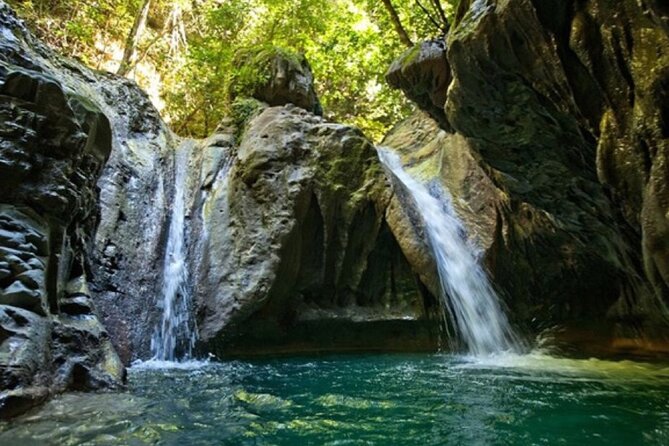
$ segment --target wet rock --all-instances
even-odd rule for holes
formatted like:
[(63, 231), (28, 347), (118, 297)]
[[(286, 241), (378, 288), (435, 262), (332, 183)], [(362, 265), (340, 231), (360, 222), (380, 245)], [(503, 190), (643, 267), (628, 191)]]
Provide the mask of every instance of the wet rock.
[[(119, 387), (125, 380), (125, 369), (113, 347), (107, 332), (95, 316), (69, 316), (63, 315), (56, 319), (52, 332), (53, 346), (51, 353), (55, 367), (53, 374), (54, 378), (52, 385), (61, 390), (74, 390), (87, 391)], [(82, 356), (80, 352), (86, 352), (87, 356)]]
[(85, 69), (57, 56), (32, 37), (4, 3), (0, 2), (0, 156), (0, 188), (4, 191), (0, 203), (0, 411), (2, 417), (17, 414), (44, 400), (48, 395), (65, 390), (69, 386), (57, 379), (62, 364), (75, 358), (96, 378), (86, 382), (112, 385), (121, 382), (123, 370), (113, 365), (119, 361), (91, 307), (81, 318), (88, 321), (88, 327), (68, 332), (61, 327), (74, 325), (62, 322), (59, 302), (72, 278), (84, 278), (90, 267), (88, 256), (97, 222), (98, 196), (96, 182), (111, 150), (112, 138), (110, 124), (97, 97), (92, 92)]
[(226, 189), (213, 188), (204, 209), (204, 224), (208, 238), (195, 283), (202, 319), (199, 325), (202, 338), (216, 354), (253, 354), (283, 351), (310, 351), (434, 349), (438, 341), (438, 324), (433, 297), (417, 281), (385, 220), (385, 210), (389, 205), (391, 193), (372, 144), (356, 129), (327, 122), (295, 106), (268, 108), (249, 122), (234, 156)]
[[(31, 310), (41, 315), (45, 316), (45, 309), (42, 304), (44, 300), (43, 298), (43, 294), (36, 290), (30, 288), (20, 281), (17, 280), (0, 292), (0, 304), (6, 305), (10, 305)], [(33, 286), (39, 286), (39, 284), (34, 281)]]
[[(511, 315), (534, 331), (555, 323), (576, 326), (599, 320), (598, 328), (607, 339), (650, 337), (661, 344), (666, 336), (666, 283), (663, 234), (667, 200), (663, 198), (665, 139), (662, 115), (668, 82), (662, 62), (669, 53), (666, 21), (662, 21), (658, 2), (623, 1), (615, 7), (601, 0), (577, 3), (518, 0), (507, 2), (461, 1), (446, 46), (448, 72), (434, 79), (452, 79), (442, 92), (447, 95), (444, 107), (448, 125), (435, 116), (447, 136), (414, 117), (391, 132), (387, 144), (398, 149), (414, 172), (429, 179), (439, 177), (462, 206), (456, 209), (486, 251), (488, 265), (506, 299)], [(400, 76), (407, 54), (393, 65), (393, 82), (411, 98), (414, 82), (423, 91), (433, 73), (432, 65), (411, 76)], [(463, 194), (462, 172), (467, 172), (488, 190), (478, 196)], [(461, 145), (481, 169), (462, 168), (462, 151), (456, 148)], [(408, 206), (398, 207), (396, 228), (408, 227), (399, 216)], [(413, 98), (425, 110), (426, 98)], [(481, 206), (489, 211), (468, 212)], [(453, 145), (458, 138), (465, 143)]]
[[(410, 174), (426, 182), (435, 181), (449, 192), (452, 197), (453, 206), (468, 231), (471, 243), (485, 252), (490, 250), (502, 226), (497, 213), (504, 208), (504, 193), (497, 189), (492, 181), (476, 160), (470, 144), (462, 135), (447, 132), (440, 128), (436, 121), (423, 112), (418, 112), (395, 126), (384, 138), (382, 145), (397, 151)], [(410, 196), (401, 187), (397, 188), (387, 212), (388, 223), (413, 268), (419, 275), (423, 283), (437, 296), (440, 292), (439, 279), (421, 219)]]
[(50, 392), (47, 387), (32, 387), (25, 389), (16, 389), (0, 393), (0, 419), (7, 420), (22, 414), (43, 403), (48, 399)]
[(0, 394), (7, 390), (22, 388), (27, 388), (33, 385), (38, 386), (49, 386), (50, 355), (49, 342), (51, 324), (48, 319), (37, 315), (30, 311), (7, 305), (0, 305), (0, 325), (2, 336), (0, 336), (0, 382)]

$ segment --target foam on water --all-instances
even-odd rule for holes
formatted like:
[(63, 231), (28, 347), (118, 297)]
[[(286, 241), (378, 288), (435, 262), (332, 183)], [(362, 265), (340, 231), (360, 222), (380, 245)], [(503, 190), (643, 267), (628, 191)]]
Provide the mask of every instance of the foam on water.
[(545, 353), (540, 350), (536, 350), (526, 354), (506, 353), (494, 354), (483, 356), (461, 356), (462, 362), (456, 367), (464, 369), (508, 370), (537, 376), (544, 375), (554, 380), (558, 376), (568, 379), (591, 380), (591, 379), (611, 381), (629, 382), (633, 380), (648, 382), (655, 380), (662, 380), (665, 384), (669, 378), (669, 368), (664, 364), (658, 364), (626, 360), (616, 361), (593, 358), (581, 359), (558, 357)]
[(209, 359), (203, 360), (198, 360), (192, 359), (180, 361), (173, 361), (154, 359), (143, 361), (139, 360), (132, 363), (131, 370), (135, 371), (158, 370), (167, 370), (171, 369), (182, 370), (197, 370), (212, 365), (212, 363)]

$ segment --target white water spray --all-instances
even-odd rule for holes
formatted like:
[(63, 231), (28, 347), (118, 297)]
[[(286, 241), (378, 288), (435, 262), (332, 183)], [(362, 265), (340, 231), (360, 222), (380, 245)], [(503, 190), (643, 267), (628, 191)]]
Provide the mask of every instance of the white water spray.
[(153, 360), (170, 361), (190, 358), (197, 338), (197, 333), (194, 322), (191, 317), (191, 299), (187, 266), (186, 262), (185, 229), (185, 194), (188, 169), (188, 163), (191, 151), (190, 145), (185, 145), (178, 148), (175, 155), (175, 179), (174, 184), (175, 190), (172, 205), (172, 213), (164, 262), (164, 274), (162, 290), (162, 301), (158, 301), (163, 311), (162, 320), (152, 336), (151, 345)]
[[(466, 231), (454, 211), (450, 198), (445, 190), (433, 186), (432, 190), (409, 175), (403, 168), (399, 156), (387, 149), (379, 148), (378, 153), (381, 161), (397, 180), (396, 185), (402, 186), (412, 198), (424, 224), (430, 246), (437, 265), (441, 288), (443, 305), (461, 340), (471, 354), (480, 355), (516, 350), (516, 337), (510, 327), (487, 276), (478, 259), (474, 248), (466, 241)], [(440, 192), (443, 198), (439, 198)]]

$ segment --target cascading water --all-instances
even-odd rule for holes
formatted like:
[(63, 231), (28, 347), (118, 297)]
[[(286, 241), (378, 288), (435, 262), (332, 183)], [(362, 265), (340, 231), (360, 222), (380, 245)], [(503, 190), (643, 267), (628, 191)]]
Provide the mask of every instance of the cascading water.
[(151, 341), (153, 360), (172, 361), (179, 359), (188, 359), (191, 355), (198, 336), (191, 315), (191, 298), (187, 265), (186, 260), (185, 231), (185, 192), (187, 184), (188, 163), (191, 151), (191, 145), (187, 144), (178, 148), (175, 155), (175, 178), (174, 185), (175, 189), (164, 263), (164, 274), (161, 299), (159, 303), (163, 311), (161, 322), (156, 328)]
[(378, 152), (380, 160), (412, 198), (425, 226), (429, 245), (432, 250), (438, 268), (444, 308), (448, 310), (448, 315), (460, 338), (471, 354), (478, 355), (517, 350), (517, 340), (499, 304), (498, 299), (476, 254), (476, 249), (469, 244), (466, 238), (466, 231), (456, 215), (447, 192), (434, 185), (432, 192), (428, 186), (417, 181), (404, 170), (398, 155), (387, 149), (379, 148)]

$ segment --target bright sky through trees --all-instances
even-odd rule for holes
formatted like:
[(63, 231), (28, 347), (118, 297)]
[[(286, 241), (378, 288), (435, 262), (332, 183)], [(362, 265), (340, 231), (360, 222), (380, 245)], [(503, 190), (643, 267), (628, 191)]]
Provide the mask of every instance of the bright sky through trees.
[[(61, 52), (80, 59), (93, 67), (123, 74), (136, 80), (150, 95), (174, 130), (181, 134), (204, 137), (215, 129), (229, 110), (227, 89), (232, 73), (236, 68), (233, 64), (234, 55), (239, 49), (263, 45), (273, 45), (304, 53), (312, 66), (316, 79), (316, 85), (326, 118), (358, 126), (372, 138), (379, 139), (387, 129), (407, 114), (411, 107), (399, 92), (393, 91), (385, 84), (384, 75), (391, 62), (406, 48), (384, 3), (373, 0), (33, 0), (27, 1), (11, 0), (10, 3), (38, 34)], [(434, 0), (418, 2), (394, 0), (390, 2), (412, 42), (440, 35), (441, 30), (433, 22), (440, 16)], [(441, 5), (448, 15), (452, 13), (452, 5), (442, 0)]]

